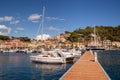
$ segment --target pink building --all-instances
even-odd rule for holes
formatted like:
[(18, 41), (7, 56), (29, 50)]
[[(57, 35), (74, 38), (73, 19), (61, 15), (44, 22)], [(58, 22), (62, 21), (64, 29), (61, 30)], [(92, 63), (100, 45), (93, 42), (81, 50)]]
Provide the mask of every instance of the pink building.
[(23, 47), (24, 45), (24, 43), (17, 39), (12, 39), (14, 40), (11, 40), (7, 42), (4, 44), (4, 48), (8, 48), (17, 47)]

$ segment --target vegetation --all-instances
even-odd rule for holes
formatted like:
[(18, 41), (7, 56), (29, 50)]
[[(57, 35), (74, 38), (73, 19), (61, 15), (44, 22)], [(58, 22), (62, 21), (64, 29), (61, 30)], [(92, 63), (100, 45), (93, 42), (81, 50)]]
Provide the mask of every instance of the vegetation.
[(72, 42), (77, 42), (78, 41), (78, 37), (79, 37), (77, 33), (76, 32), (72, 32), (70, 36), (69, 38), (68, 36), (68, 40)]
[(19, 37), (20, 41), (26, 42), (30, 42), (31, 41), (30, 38), (26, 37)]
[(26, 37), (17, 37), (13, 36), (10, 38), (15, 39), (19, 39), (21, 41), (26, 42), (30, 42), (32, 40), (30, 38)]
[[(115, 27), (111, 26), (95, 26), (96, 30), (97, 38), (98, 36), (101, 41), (107, 40), (116, 41), (120, 41), (120, 25)], [(66, 39), (72, 42), (84, 41), (83, 40), (85, 41), (83, 42), (87, 41), (85, 42), (89, 42), (92, 36), (93, 38), (93, 35), (92, 35), (94, 31), (93, 32), (94, 28), (95, 27), (88, 26), (84, 29), (82, 29), (80, 28), (73, 31), (74, 32), (65, 31), (65, 33), (70, 33), (71, 35)], [(12, 35), (11, 39), (18, 39), (24, 42), (30, 42), (31, 41), (30, 38), (26, 37), (13, 37)], [(6, 36), (0, 35), (0, 40), (10, 40), (9, 36)]]
[[(21, 41), (26, 42), (30, 42), (32, 40), (30, 38), (26, 37), (16, 37), (12, 36), (11, 39), (19, 39)], [(0, 35), (0, 40), (10, 40), (10, 37), (8, 36)]]
[(69, 31), (65, 31), (66, 34), (71, 32), (69, 32)]
[(0, 35), (0, 40), (9, 40), (10, 39), (9, 36)]
[[(120, 25), (115, 27), (109, 26), (95, 26), (96, 30), (97, 37), (100, 37), (101, 42), (102, 41), (107, 39), (113, 41), (120, 41)], [(71, 34), (69, 38), (68, 36), (68, 40), (72, 42), (77, 42), (79, 38), (82, 38), (80, 37), (84, 38), (85, 41), (87, 39), (88, 40), (92, 37), (94, 36), (91, 35), (94, 31), (93, 32), (94, 28), (89, 26), (88, 26), (84, 29), (79, 29), (81, 28), (74, 30), (76, 31), (71, 32)]]

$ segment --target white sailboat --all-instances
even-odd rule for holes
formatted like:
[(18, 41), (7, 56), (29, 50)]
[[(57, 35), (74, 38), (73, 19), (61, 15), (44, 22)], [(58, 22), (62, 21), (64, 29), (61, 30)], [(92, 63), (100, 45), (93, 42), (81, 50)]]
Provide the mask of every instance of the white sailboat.
[[(53, 51), (50, 53), (47, 51), (42, 50), (41, 54), (37, 55), (31, 55), (30, 58), (32, 62), (36, 62), (45, 63), (66, 63), (66, 61), (65, 57), (58, 53), (54, 51)], [(45, 7), (43, 7), (43, 11), (42, 20), (42, 39), (40, 40), (43, 40), (43, 35), (44, 21), (44, 15)]]
[(96, 29), (94, 24), (94, 45), (93, 46), (89, 46), (88, 45), (87, 50), (106, 50), (103, 48), (101, 48), (97, 46), (97, 42)]

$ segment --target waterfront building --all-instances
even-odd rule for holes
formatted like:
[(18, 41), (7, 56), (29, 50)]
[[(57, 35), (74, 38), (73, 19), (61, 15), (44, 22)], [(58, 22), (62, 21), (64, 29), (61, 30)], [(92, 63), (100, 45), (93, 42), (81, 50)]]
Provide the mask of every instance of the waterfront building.
[(22, 42), (18, 39), (13, 39), (9, 41), (6, 41), (4, 44), (4, 48), (13, 48), (24, 47), (24, 43)]
[(113, 43), (112, 41), (112, 46), (119, 48), (120, 48), (120, 42), (114, 41)]
[(104, 48), (107, 49), (111, 49), (109, 48), (113, 45), (112, 44), (111, 40), (104, 40), (103, 43)]

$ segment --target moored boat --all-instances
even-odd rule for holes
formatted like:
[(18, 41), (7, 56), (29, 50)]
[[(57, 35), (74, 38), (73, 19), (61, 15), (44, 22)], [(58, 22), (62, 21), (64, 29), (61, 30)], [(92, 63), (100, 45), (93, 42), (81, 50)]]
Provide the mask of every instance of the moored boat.
[(100, 47), (94, 46), (89, 46), (85, 49), (88, 50), (105, 50), (105, 49)]
[(57, 53), (52, 53), (50, 54), (49, 52), (48, 54), (44, 55), (46, 54), (41, 54), (33, 56), (30, 56), (31, 61), (34, 62), (44, 63), (48, 63), (57, 64), (66, 63), (66, 60), (65, 59), (61, 54)]
[(94, 25), (94, 45), (93, 46), (89, 46), (85, 49), (88, 50), (106, 50), (104, 48), (100, 47), (99, 48), (97, 44), (97, 40), (96, 29)]

